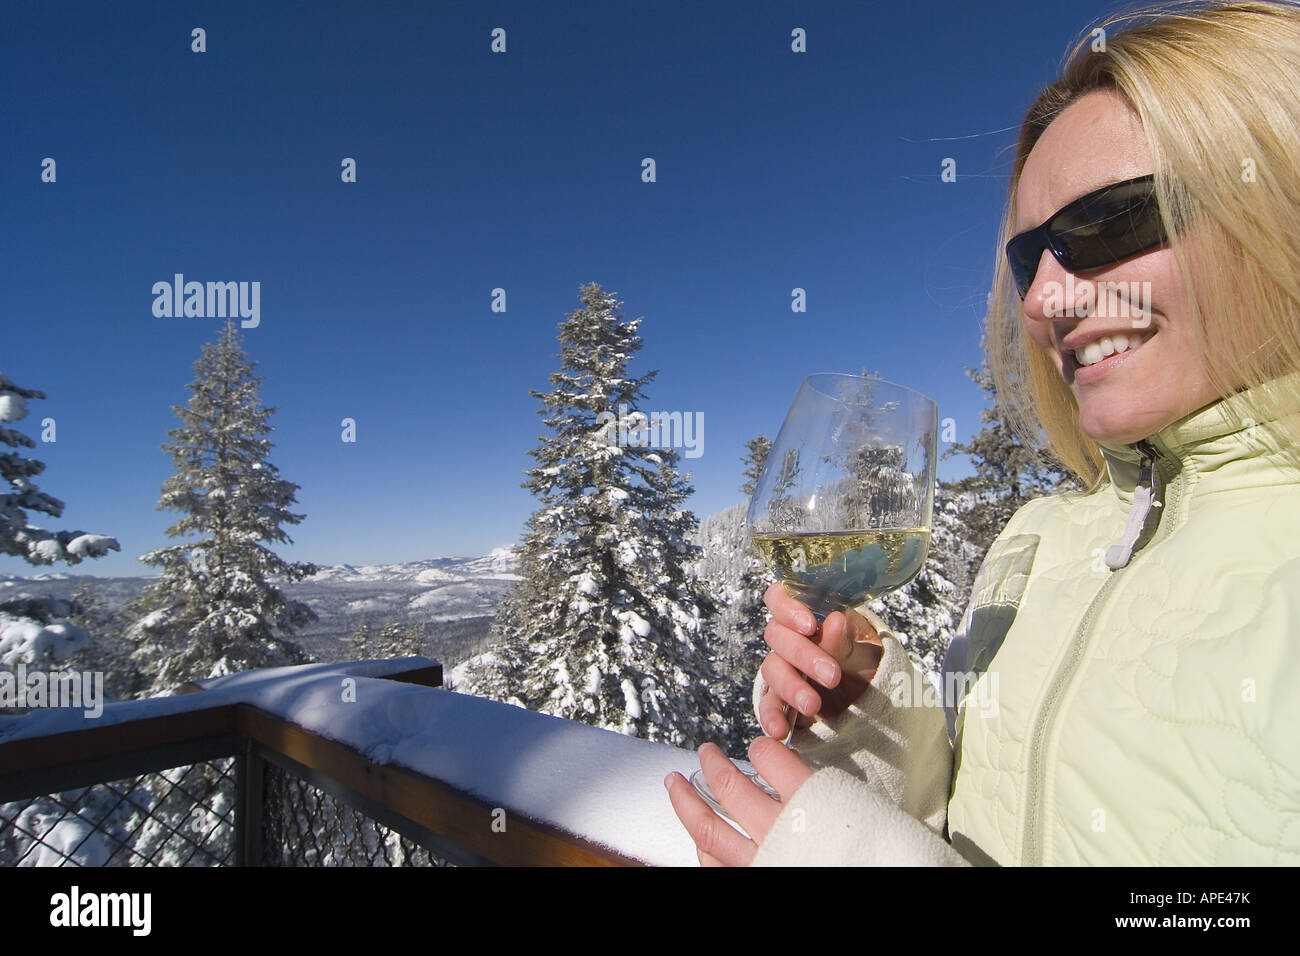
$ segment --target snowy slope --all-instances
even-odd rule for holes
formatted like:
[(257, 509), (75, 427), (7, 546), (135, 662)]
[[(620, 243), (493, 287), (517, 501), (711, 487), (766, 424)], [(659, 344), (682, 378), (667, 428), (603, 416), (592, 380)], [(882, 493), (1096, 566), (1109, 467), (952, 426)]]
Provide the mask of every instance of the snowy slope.
[(498, 547), (485, 556), (472, 558), (456, 557), (442, 557), (399, 564), (377, 565), (357, 565), (343, 564), (326, 567), (306, 581), (317, 583), (339, 582), (352, 584), (364, 582), (383, 583), (409, 582), (434, 586), (470, 581), (513, 581), (519, 579), (515, 572), (517, 562), (511, 549)]
[[(488, 625), (503, 594), (516, 579), (516, 559), (510, 549), (500, 548), (479, 557), (441, 557), (384, 565), (336, 565), (323, 568), (316, 576), (282, 586), (289, 598), (310, 604), (320, 619), (303, 630), (296, 639), (319, 660), (342, 660), (349, 656), (343, 640), (363, 613), (377, 629), (387, 620), (427, 622), (431, 644), (424, 651), (451, 666), (486, 636)], [(83, 580), (90, 585), (97, 597), (114, 610), (143, 590), (156, 577), (148, 576), (113, 578), (45, 572), (29, 576), (0, 575), (0, 602), (41, 597), (70, 598)]]

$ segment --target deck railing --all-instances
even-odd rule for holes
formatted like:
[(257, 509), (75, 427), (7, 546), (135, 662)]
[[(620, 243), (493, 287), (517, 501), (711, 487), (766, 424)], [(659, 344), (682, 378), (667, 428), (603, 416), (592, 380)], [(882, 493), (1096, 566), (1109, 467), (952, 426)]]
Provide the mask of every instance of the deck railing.
[[(628, 767), (689, 765), (693, 754), (585, 727), (577, 740), (565, 721), (441, 690), (441, 666), (420, 657), (396, 661), (280, 669), (208, 681), (194, 693), (105, 707), (103, 724), (79, 715), (30, 714), (0, 730), (0, 865), (200, 865), (635, 865), (647, 862), (687, 862), (682, 846), (653, 861), (610, 845), (620, 838), (597, 841), (558, 826), (576, 813), (540, 796), (534, 813), (529, 793), (555, 793), (546, 770), (512, 768), (513, 753), (523, 762), (530, 748), (571, 755), (573, 784), (580, 791), (592, 791), (589, 763), (607, 763), (610, 749), (636, 748)], [(328, 697), (331, 688), (350, 680), (364, 682), (370, 710), (350, 710)], [(629, 835), (650, 822), (676, 840), (657, 809), (658, 822), (641, 819), (630, 801)], [(494, 721), (499, 725), (501, 753), (481, 752)], [(470, 762), (497, 767), (479, 788)], [(384, 759), (405, 742), (416, 759)], [(54, 726), (23, 727), (37, 717)], [(657, 769), (632, 784), (640, 791)], [(474, 740), (464, 727), (484, 728)], [(592, 746), (604, 756), (582, 757)]]

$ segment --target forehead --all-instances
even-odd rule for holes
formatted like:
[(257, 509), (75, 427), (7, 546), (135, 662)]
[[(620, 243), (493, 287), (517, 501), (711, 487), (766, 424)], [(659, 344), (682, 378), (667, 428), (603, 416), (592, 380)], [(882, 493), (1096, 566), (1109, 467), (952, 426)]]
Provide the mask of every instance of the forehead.
[(1043, 133), (1028, 157), (1017, 188), (1016, 216), (1012, 234), (1034, 228), (1073, 200), (1109, 184), (1151, 173), (1153, 167), (1138, 116), (1120, 94), (1109, 91), (1095, 91), (1077, 99), (1057, 116)]

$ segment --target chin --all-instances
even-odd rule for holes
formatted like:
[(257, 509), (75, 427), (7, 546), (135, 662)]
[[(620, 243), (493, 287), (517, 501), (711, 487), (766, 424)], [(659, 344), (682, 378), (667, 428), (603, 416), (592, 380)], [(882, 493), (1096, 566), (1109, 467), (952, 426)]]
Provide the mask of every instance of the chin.
[(1091, 409), (1082, 409), (1080, 413), (1080, 426), (1084, 433), (1095, 441), (1111, 444), (1129, 445), (1146, 438), (1155, 431), (1160, 430), (1150, 428), (1148, 424), (1143, 424), (1130, 421), (1123, 421), (1120, 416), (1109, 416), (1099, 410)]

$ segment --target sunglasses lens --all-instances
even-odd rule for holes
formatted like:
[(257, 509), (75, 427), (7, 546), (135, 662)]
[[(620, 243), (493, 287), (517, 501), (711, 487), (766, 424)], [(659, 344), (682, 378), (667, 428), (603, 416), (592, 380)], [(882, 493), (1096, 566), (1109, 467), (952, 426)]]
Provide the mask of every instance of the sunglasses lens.
[(1016, 237), (1009, 242), (1006, 249), (1009, 267), (1021, 298), (1026, 295), (1031, 285), (1043, 252), (1046, 247), (1037, 233), (1027, 233)]
[(1053, 219), (1051, 228), (1067, 268), (1074, 270), (1086, 270), (1117, 262), (1164, 242), (1165, 237), (1151, 183), (1140, 182), (1132, 184), (1120, 184), (1103, 193), (1064, 210)]
[(1031, 285), (1046, 245), (1044, 233), (1050, 234), (1053, 253), (1065, 268), (1074, 271), (1088, 270), (1117, 262), (1167, 242), (1154, 193), (1153, 179), (1149, 176), (1114, 185), (1078, 200), (1062, 209), (1042, 228), (1019, 234), (1006, 245), (1008, 263), (1021, 298), (1025, 297)]

